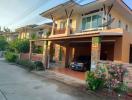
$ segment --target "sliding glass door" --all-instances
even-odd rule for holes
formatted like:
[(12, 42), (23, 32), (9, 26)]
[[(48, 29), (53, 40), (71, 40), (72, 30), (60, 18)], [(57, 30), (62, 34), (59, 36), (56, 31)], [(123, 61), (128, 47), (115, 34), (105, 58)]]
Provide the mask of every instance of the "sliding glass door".
[(84, 17), (82, 20), (82, 30), (96, 29), (100, 27), (99, 26), (102, 24), (102, 20), (101, 16), (97, 15), (92, 15), (94, 16)]

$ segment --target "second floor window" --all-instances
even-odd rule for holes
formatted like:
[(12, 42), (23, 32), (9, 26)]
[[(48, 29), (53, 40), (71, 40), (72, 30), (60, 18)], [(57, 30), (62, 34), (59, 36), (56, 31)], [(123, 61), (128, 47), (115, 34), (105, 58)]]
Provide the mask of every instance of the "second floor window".
[(92, 29), (96, 29), (102, 24), (102, 20), (101, 16), (97, 15), (93, 15), (93, 16), (84, 17), (82, 20), (82, 30)]
[(92, 28), (97, 28), (101, 25), (102, 21), (101, 17), (99, 15), (96, 15), (92, 16)]
[(65, 29), (66, 25), (66, 21), (64, 21), (60, 23), (60, 29)]
[(82, 23), (82, 29), (84, 30), (92, 28), (91, 27), (91, 17), (85, 17), (87, 18), (83, 18)]

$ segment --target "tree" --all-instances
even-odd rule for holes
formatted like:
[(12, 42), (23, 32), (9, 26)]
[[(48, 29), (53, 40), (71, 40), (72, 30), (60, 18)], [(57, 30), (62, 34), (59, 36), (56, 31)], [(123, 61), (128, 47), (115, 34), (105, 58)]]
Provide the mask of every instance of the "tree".
[(21, 53), (28, 53), (29, 52), (30, 44), (29, 40), (22, 40), (18, 46), (18, 52)]
[(2, 51), (6, 50), (7, 46), (8, 48), (8, 43), (5, 38), (4, 36), (0, 36), (0, 51)]
[(22, 40), (17, 39), (15, 40), (11, 42), (10, 42), (9, 46), (9, 50), (16, 53), (28, 53), (29, 51), (30, 45), (29, 40), (26, 39)]

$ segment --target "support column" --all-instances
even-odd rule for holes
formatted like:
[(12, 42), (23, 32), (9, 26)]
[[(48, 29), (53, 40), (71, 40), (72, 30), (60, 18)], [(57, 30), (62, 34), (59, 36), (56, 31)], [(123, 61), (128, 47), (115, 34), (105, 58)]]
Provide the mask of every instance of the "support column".
[(50, 59), (50, 48), (51, 42), (50, 41), (46, 41), (45, 56), (45, 59), (44, 64), (46, 69), (50, 68), (49, 67)]
[(53, 20), (52, 28), (51, 35), (54, 35), (55, 29), (55, 20)]
[(68, 36), (70, 33), (71, 28), (70, 30), (71, 27), (70, 26), (70, 19), (73, 13), (73, 8), (70, 12), (69, 14), (66, 8), (65, 11), (67, 17), (67, 21), (65, 34)]
[(69, 64), (70, 52), (70, 47), (68, 46), (66, 46), (65, 59), (65, 67), (67, 68)]
[[(46, 57), (45, 56), (46, 52), (45, 54), (46, 48), (46, 41), (44, 41), (43, 44), (43, 54), (42, 61), (43, 65), (45, 65), (45, 59)], [(46, 66), (44, 66), (44, 67), (45, 67)]]
[(70, 47), (71, 46), (67, 46), (66, 48), (65, 61), (65, 67), (69, 67), (70, 61), (71, 63), (74, 57), (75, 49)]
[(65, 33), (67, 36), (70, 34), (70, 18), (68, 16), (67, 21)]
[(30, 41), (30, 45), (29, 56), (29, 60), (33, 60), (31, 59), (32, 55), (32, 41)]
[(91, 58), (91, 69), (92, 71), (95, 70), (96, 67), (96, 63), (100, 60), (100, 55), (101, 49), (100, 51), (101, 47), (101, 38), (99, 37), (92, 37), (92, 45)]

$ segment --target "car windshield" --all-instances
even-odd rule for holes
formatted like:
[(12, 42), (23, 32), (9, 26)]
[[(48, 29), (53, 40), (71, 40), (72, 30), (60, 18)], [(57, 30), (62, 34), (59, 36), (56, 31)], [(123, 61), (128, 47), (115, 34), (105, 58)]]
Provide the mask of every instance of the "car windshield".
[(81, 56), (77, 57), (75, 61), (80, 62), (88, 62), (89, 61), (89, 57), (85, 56)]

